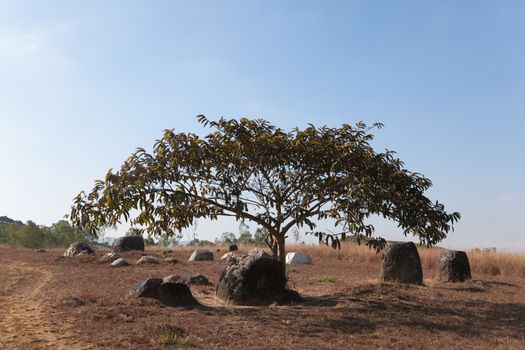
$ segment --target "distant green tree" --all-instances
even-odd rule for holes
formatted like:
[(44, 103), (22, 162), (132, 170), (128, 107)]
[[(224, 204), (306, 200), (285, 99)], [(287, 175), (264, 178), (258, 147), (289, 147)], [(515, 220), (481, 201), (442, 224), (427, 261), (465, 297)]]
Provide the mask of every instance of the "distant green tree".
[(203, 240), (195, 239), (191, 241), (186, 245), (191, 246), (213, 246), (217, 245), (215, 243), (208, 240)]
[(16, 221), (9, 224), (0, 224), (0, 243), (30, 248), (63, 247), (77, 241), (94, 242), (94, 236), (88, 230), (84, 230), (74, 227), (67, 221), (61, 220), (48, 227), (29, 221), (24, 225)]
[(8, 229), (8, 225), (2, 224), (4, 225), (0, 225), (0, 244), (4, 244), (8, 243), (9, 238), (7, 233)]
[(125, 236), (142, 236), (142, 231), (139, 229), (135, 227), (131, 227), (125, 232)]
[(49, 246), (65, 246), (78, 241), (95, 242), (95, 238), (90, 232), (86, 230), (82, 230), (72, 226), (67, 220), (61, 220), (51, 225), (47, 230), (46, 245)]
[(264, 228), (260, 227), (255, 230), (254, 237), (253, 237), (255, 245), (262, 246), (266, 244), (266, 238), (268, 235), (268, 230)]
[(241, 233), (240, 234), (238, 240), (239, 243), (243, 245), (253, 245), (255, 242), (251, 233), (249, 232), (243, 232)]
[(22, 222), (18, 220), (14, 220), (6, 216), (0, 216), (0, 225), (18, 224), (20, 225), (24, 224)]
[(162, 246), (163, 247), (170, 247), (177, 246), (179, 243), (176, 237), (174, 236), (169, 236), (165, 233), (158, 236), (158, 245)]
[(218, 244), (222, 244), (226, 245), (237, 244), (238, 242), (238, 240), (234, 234), (230, 232), (223, 232), (221, 236), (217, 241)]
[(43, 248), (46, 244), (46, 232), (49, 236), (49, 228), (42, 228), (37, 225), (32, 221), (28, 221), (25, 225), (15, 225), (11, 224), (9, 232), (9, 243), (18, 246), (29, 248)]
[(249, 245), (254, 243), (253, 238), (249, 230), (249, 226), (246, 224), (244, 220), (242, 220), (239, 225), (239, 234), (238, 243), (245, 245)]
[(294, 239), (294, 242), (297, 243), (299, 242), (300, 234), (299, 230), (296, 228), (295, 227), (292, 231), (292, 235)]

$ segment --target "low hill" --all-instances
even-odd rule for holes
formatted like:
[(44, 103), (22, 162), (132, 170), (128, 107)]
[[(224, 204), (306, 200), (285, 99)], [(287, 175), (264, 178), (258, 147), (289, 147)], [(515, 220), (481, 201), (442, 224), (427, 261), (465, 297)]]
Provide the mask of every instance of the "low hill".
[(6, 216), (0, 216), (0, 224), (6, 225), (13, 224), (18, 224), (23, 225), (23, 223), (21, 221), (12, 219)]

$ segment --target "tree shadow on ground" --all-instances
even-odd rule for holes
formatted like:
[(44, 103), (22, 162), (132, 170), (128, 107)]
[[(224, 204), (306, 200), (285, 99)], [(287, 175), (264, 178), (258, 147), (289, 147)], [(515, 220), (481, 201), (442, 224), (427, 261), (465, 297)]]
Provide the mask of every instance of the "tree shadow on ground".
[[(496, 303), (483, 300), (460, 300), (444, 297), (432, 299), (426, 299), (416, 295), (392, 295), (386, 294), (382, 295), (361, 293), (357, 296), (347, 293), (327, 296), (327, 298), (336, 300), (345, 307), (340, 308), (341, 318), (331, 323), (331, 327), (345, 331), (347, 320), (346, 314), (350, 314), (355, 318), (365, 319), (372, 328), (386, 328), (405, 327), (433, 332), (442, 331), (453, 333), (462, 336), (488, 336), (499, 337), (504, 336), (521, 339), (525, 339), (525, 334), (522, 330), (525, 326), (525, 305), (516, 303)], [(511, 284), (503, 284), (507, 286), (516, 286)], [(462, 291), (470, 291), (468, 287)]]
[[(248, 321), (279, 325), (285, 322), (291, 322), (290, 332), (307, 332), (312, 335), (319, 334), (328, 330), (352, 334), (366, 333), (379, 328), (399, 329), (405, 327), (411, 329), (432, 332), (447, 332), (464, 337), (478, 336), (495, 338), (506, 337), (525, 339), (523, 331), (525, 324), (525, 305), (514, 303), (497, 303), (484, 300), (458, 299), (442, 296), (435, 298), (428, 298), (420, 294), (430, 288), (418, 286), (380, 285), (364, 285), (347, 292), (316, 297), (306, 296), (304, 302), (287, 306), (253, 307), (221, 306), (198, 306), (198, 310), (209, 316), (234, 316)], [(480, 291), (463, 286), (461, 291), (479, 293)], [(442, 289), (438, 286), (431, 289)], [(448, 288), (452, 293), (454, 288)]]

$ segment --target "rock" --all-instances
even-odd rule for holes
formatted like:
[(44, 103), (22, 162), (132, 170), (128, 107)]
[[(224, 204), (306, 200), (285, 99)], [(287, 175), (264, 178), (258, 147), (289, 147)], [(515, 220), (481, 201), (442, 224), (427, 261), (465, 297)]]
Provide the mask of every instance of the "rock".
[(181, 283), (169, 282), (164, 282), (163, 279), (157, 278), (149, 278), (131, 292), (137, 297), (146, 297), (158, 299), (167, 304), (172, 305), (194, 305), (198, 304), (187, 285)]
[(423, 284), (423, 274), (420, 259), (415, 244), (411, 242), (401, 243), (389, 243), (385, 249), (382, 264), (380, 279), (384, 281), (417, 284)]
[(311, 259), (308, 255), (298, 252), (289, 252), (286, 256), (286, 264), (295, 265), (312, 264)]
[(100, 261), (107, 262), (113, 262), (118, 259), (122, 257), (121, 256), (115, 253), (106, 253), (108, 254), (104, 254), (100, 259)]
[(260, 248), (252, 248), (254, 249), (250, 250), (248, 254), (249, 256), (262, 257), (272, 258), (272, 256), (262, 249)]
[(183, 276), (177, 275), (173, 274), (175, 275), (170, 275), (164, 278), (163, 281), (165, 282), (180, 283), (188, 285), (209, 285), (211, 284), (208, 279), (204, 276), (200, 274), (189, 276)]
[(235, 257), (236, 256), (235, 253), (231, 252), (227, 252), (229, 253), (226, 253), (219, 259), (227, 261), (230, 259)]
[(174, 257), (168, 257), (163, 260), (167, 263), (172, 264), (177, 264), (178, 262), (178, 260)]
[(87, 244), (83, 242), (75, 242), (70, 245), (64, 253), (64, 256), (69, 257), (71, 257), (81, 255), (86, 255), (93, 254), (94, 252), (92, 248)]
[(129, 263), (123, 258), (119, 258), (117, 259), (111, 263), (111, 266), (116, 267), (120, 267), (129, 266)]
[(469, 263), (467, 255), (464, 251), (459, 251), (449, 250), (442, 253), (438, 265), (437, 270), (438, 280), (449, 282), (463, 282), (467, 281), (471, 279), (471, 272)]
[(272, 258), (260, 254), (256, 255), (249, 255), (231, 259), (228, 265), (221, 275), (216, 291), (216, 296), (225, 302), (240, 305), (262, 305), (284, 301), (290, 293), (286, 288), (286, 276), (279, 262)]
[(230, 252), (234, 251), (238, 251), (238, 246), (234, 244), (233, 244), (229, 246), (229, 250)]
[(144, 240), (142, 236), (124, 236), (116, 239), (113, 245), (113, 249), (116, 254), (122, 252), (135, 250), (144, 251)]
[(193, 252), (189, 259), (189, 261), (213, 261), (214, 259), (213, 253), (207, 250), (198, 249)]
[(164, 277), (163, 282), (167, 282), (178, 283), (178, 281), (182, 276), (174, 274)]
[(38, 253), (44, 253), (47, 251), (44, 249), (39, 249), (35, 251)]
[(137, 297), (158, 297), (157, 288), (162, 284), (163, 280), (162, 278), (148, 278), (136, 288), (133, 292)]
[(135, 263), (138, 265), (156, 264), (160, 264), (161, 260), (157, 258), (152, 256), (143, 256)]
[(211, 284), (208, 279), (208, 278), (202, 275), (203, 274), (198, 274), (196, 275), (190, 276), (189, 278), (185, 277), (184, 276), (182, 280), (181, 278), (181, 283), (197, 285), (209, 285)]
[(165, 303), (172, 305), (194, 305), (199, 304), (193, 296), (189, 288), (186, 284), (180, 283), (167, 282), (163, 282), (157, 289), (158, 298)]
[(63, 304), (67, 306), (77, 307), (86, 305), (86, 302), (83, 300), (79, 298), (72, 296), (66, 296), (63, 300)]

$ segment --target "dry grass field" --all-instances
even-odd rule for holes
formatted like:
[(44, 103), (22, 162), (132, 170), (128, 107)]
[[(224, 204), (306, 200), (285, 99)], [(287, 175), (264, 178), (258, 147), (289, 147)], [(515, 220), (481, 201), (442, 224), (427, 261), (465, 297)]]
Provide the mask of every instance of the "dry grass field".
[[(214, 298), (214, 286), (191, 287), (192, 292), (202, 305), (191, 308), (168, 307), (153, 299), (138, 299), (129, 295), (129, 290), (148, 277), (202, 273), (215, 285), (224, 266), (218, 258), (226, 251), (223, 247), (213, 262), (186, 262), (192, 250), (179, 248), (172, 253), (180, 263), (114, 268), (98, 260), (106, 252), (98, 249), (94, 257), (60, 258), (62, 250), (36, 251), (0, 246), (0, 349), (304, 349), (525, 349), (525, 255), (469, 251), (473, 281), (460, 284), (437, 283), (432, 278), (441, 249), (420, 249), (425, 281), (423, 286), (387, 284), (378, 282), (381, 257), (365, 247), (346, 244), (339, 252), (327, 247), (301, 246), (289, 247), (289, 251), (303, 251), (313, 258), (313, 265), (288, 267), (289, 286), (300, 292), (306, 301), (297, 305), (258, 307), (224, 306)], [(131, 262), (136, 261), (143, 253), (130, 252), (122, 254)], [(147, 248), (145, 254), (165, 257), (163, 250)]]

